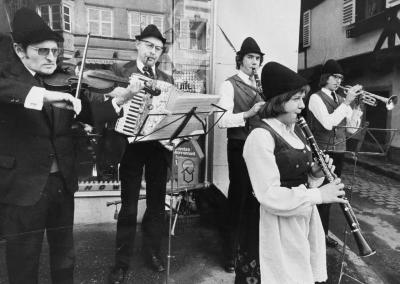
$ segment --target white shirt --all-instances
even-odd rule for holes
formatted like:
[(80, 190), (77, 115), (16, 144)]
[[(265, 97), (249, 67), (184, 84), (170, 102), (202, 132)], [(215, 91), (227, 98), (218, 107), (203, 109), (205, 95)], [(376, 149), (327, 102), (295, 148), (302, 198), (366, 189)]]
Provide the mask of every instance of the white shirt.
[[(321, 185), (324, 178), (314, 179), (309, 176), (310, 189), (303, 185), (291, 188), (282, 187), (280, 181), (280, 175), (274, 154), (275, 142), (269, 131), (258, 127), (250, 133), (245, 143), (243, 154), (248, 170), (254, 193), (260, 204), (259, 241), (259, 248), (261, 279), (261, 283), (280, 284), (308, 283), (321, 282), (327, 280), (326, 257), (325, 236), (316, 205), (322, 202), (320, 191), (317, 187)], [(302, 150), (305, 146), (300, 138), (294, 133), (293, 128), (289, 128), (276, 119), (263, 119), (267, 123), (293, 147)]]
[[(363, 113), (359, 108), (352, 109), (350, 106), (343, 103), (338, 106), (331, 114), (329, 114), (326, 106), (318, 94), (312, 94), (310, 98), (308, 107), (315, 117), (321, 124), (326, 130), (332, 130), (336, 126), (344, 119), (346, 118), (346, 126), (355, 128), (347, 128), (346, 130), (351, 133), (354, 133), (361, 124), (361, 117)], [(331, 95), (331, 91), (325, 88), (323, 88), (320, 90), (327, 95), (333, 100), (335, 99)]]
[[(237, 113), (233, 113), (234, 105), (234, 90), (233, 86), (230, 81), (225, 80), (221, 85), (218, 93), (221, 97), (218, 105), (226, 110), (219, 122), (218, 125), (221, 128), (244, 127), (246, 122), (243, 116), (244, 112)], [(249, 79), (249, 75), (245, 74), (243, 71), (239, 70), (237, 75), (248, 85), (253, 85), (254, 83)]]
[[(30, 90), (25, 99), (24, 106), (25, 108), (37, 110), (42, 110), (44, 102), (44, 95), (49, 92), (49, 91), (42, 87), (33, 86)], [(117, 105), (116, 100), (114, 97), (111, 101), (111, 102), (117, 114), (119, 114), (121, 110), (121, 107)], [(36, 72), (31, 70), (30, 69), (26, 67), (26, 68), (34, 77), (36, 74)], [(79, 110), (75, 110), (76, 114), (80, 114), (80, 108)]]

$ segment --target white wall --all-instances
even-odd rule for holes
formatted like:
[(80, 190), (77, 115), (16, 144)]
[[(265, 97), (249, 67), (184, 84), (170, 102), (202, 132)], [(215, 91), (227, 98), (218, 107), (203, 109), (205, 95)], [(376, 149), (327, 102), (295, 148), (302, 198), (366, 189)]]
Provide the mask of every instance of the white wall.
[[(237, 50), (239, 50), (242, 42), (246, 37), (250, 36), (255, 39), (264, 53), (264, 64), (269, 61), (276, 61), (285, 65), (293, 70), (297, 70), (298, 57), (298, 42), (300, 15), (300, 0), (243, 0), (237, 1), (223, 0), (216, 1), (215, 33), (215, 37), (213, 57), (213, 92), (217, 93), (219, 85), (228, 77), (235, 74), (235, 54), (232, 49), (227, 43), (217, 25), (221, 26), (232, 42)], [(218, 129), (215, 131), (214, 148), (213, 173), (213, 183), (225, 194), (227, 193), (228, 183), (228, 178), (226, 152), (226, 131)]]

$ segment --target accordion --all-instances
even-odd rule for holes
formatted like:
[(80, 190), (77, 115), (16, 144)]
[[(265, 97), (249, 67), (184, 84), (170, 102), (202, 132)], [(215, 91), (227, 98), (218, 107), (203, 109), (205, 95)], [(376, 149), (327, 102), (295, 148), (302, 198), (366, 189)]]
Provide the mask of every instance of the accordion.
[(160, 121), (163, 119), (167, 104), (172, 94), (176, 92), (175, 86), (169, 83), (163, 81), (153, 80), (143, 75), (134, 73), (131, 76), (129, 80), (141, 80), (145, 82), (152, 82), (153, 87), (161, 91), (159, 95), (153, 96), (144, 89), (138, 93), (127, 103), (123, 105), (123, 116), (118, 119), (115, 126), (115, 131), (130, 136), (141, 136), (146, 135), (152, 132)]

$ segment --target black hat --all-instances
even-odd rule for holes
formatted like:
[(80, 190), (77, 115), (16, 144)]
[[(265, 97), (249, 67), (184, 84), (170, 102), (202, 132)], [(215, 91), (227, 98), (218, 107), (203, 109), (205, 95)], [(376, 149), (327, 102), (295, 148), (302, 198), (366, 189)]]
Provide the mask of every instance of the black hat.
[(266, 99), (267, 100), (280, 95), (288, 92), (299, 89), (304, 86), (308, 84), (306, 79), (290, 69), (276, 62), (269, 62), (262, 68), (261, 80), (263, 92)]
[(261, 52), (260, 48), (256, 42), (252, 37), (247, 37), (243, 42), (241, 46), (241, 48), (237, 53), (237, 55), (245, 55), (251, 53), (256, 53), (261, 55), (262, 56), (265, 54)]
[(150, 24), (142, 31), (140, 35), (135, 36), (135, 37), (137, 40), (141, 40), (145, 38), (152, 37), (156, 38), (162, 41), (163, 44), (165, 44), (166, 40), (162, 35), (156, 25)]
[(345, 73), (339, 64), (339, 63), (332, 59), (330, 59), (324, 64), (323, 68), (322, 66), (321, 74), (339, 74), (343, 75)]
[(48, 40), (53, 40), (57, 42), (62, 42), (64, 41), (63, 37), (51, 29), (38, 14), (31, 10), (27, 8), (20, 8), (15, 14), (12, 25), (12, 34), (14, 42), (28, 45), (30, 44), (42, 42)]

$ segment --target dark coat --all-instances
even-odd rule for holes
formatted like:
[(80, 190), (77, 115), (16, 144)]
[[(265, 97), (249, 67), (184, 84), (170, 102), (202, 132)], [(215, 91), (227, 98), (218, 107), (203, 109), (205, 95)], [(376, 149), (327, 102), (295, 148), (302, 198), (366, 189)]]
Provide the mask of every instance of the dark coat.
[[(19, 60), (16, 64), (10, 64), (1, 68), (0, 73), (0, 202), (22, 206), (34, 205), (39, 199), (48, 177), (53, 158), (57, 159), (59, 169), (65, 181), (67, 190), (72, 194), (78, 189), (78, 184), (75, 163), (75, 152), (72, 128), (74, 121), (74, 112), (67, 110), (55, 108), (52, 116), (50, 106), (45, 106), (42, 111), (28, 109), (24, 107), (25, 99), (32, 87), (40, 85)], [(82, 103), (82, 114), (77, 119), (86, 122), (92, 122), (101, 123), (115, 120), (117, 115), (110, 101), (94, 104)]]

